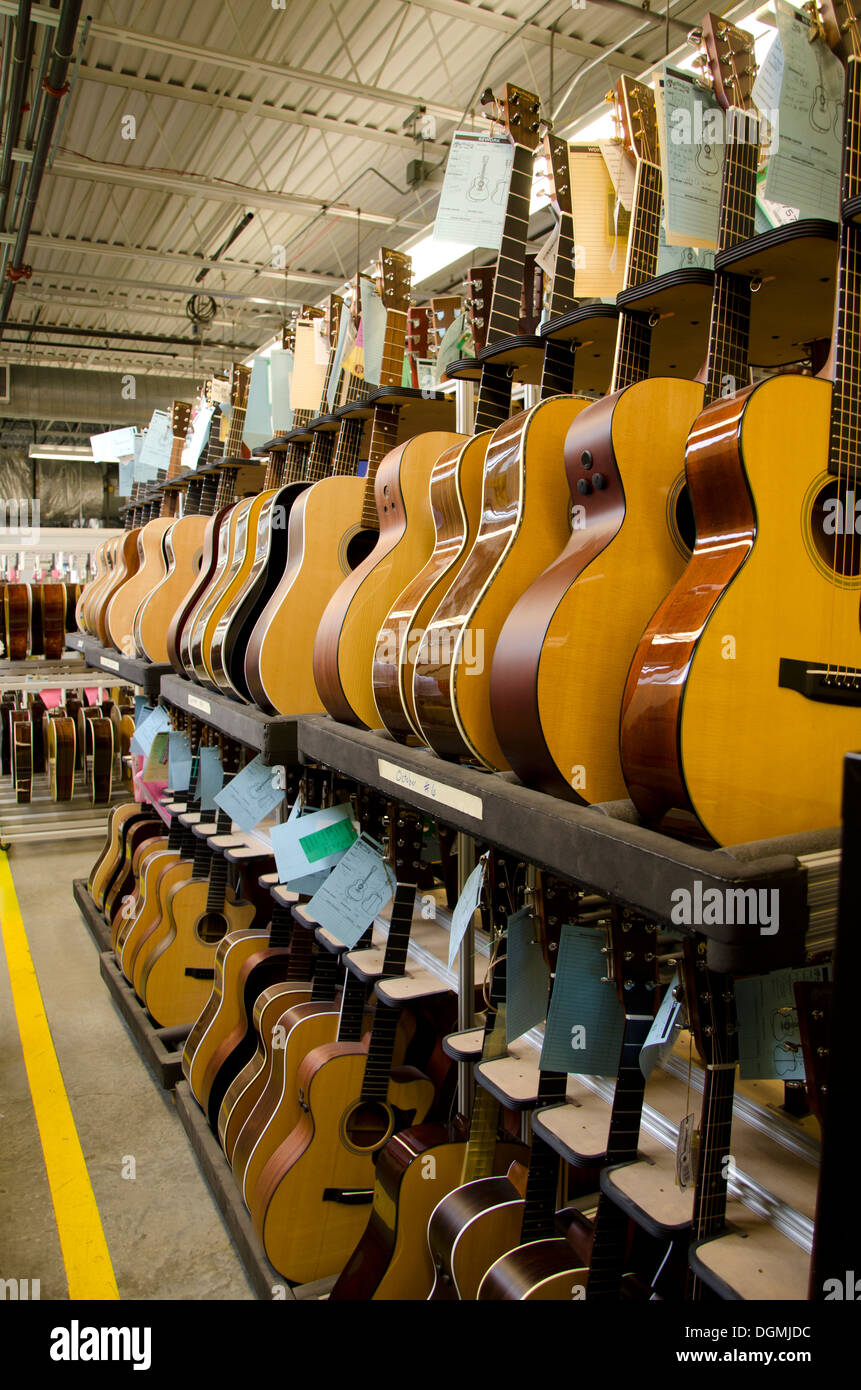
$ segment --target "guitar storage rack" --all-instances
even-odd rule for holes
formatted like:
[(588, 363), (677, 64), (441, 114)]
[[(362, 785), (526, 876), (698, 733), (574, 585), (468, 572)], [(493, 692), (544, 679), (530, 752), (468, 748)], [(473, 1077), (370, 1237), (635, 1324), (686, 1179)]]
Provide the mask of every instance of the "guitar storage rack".
[(66, 639), (67, 650), (79, 652), (88, 666), (95, 670), (105, 671), (141, 689), (148, 699), (153, 700), (158, 695), (160, 680), (171, 669), (168, 665), (152, 663), (146, 660), (128, 657), (111, 648), (106, 648), (94, 640), (79, 633), (68, 633)]

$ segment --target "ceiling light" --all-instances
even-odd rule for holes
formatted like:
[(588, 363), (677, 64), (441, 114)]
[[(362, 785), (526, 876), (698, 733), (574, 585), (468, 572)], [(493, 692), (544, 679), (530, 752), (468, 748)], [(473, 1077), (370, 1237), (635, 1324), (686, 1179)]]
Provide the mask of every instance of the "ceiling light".
[(39, 445), (31, 444), (28, 449), (28, 457), (32, 459), (53, 460), (76, 460), (94, 462), (91, 447)]

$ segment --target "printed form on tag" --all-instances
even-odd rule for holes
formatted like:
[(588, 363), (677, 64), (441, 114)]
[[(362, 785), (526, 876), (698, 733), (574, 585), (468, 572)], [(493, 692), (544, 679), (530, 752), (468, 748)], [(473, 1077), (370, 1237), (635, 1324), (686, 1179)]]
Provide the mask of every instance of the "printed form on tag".
[(170, 731), (170, 720), (167, 712), (162, 706), (158, 706), (137, 726), (131, 741), (130, 747), (132, 752), (142, 754), (145, 758), (149, 753), (154, 739), (157, 733)]
[(506, 138), (471, 131), (456, 131), (453, 135), (433, 231), (434, 240), (498, 250), (501, 243), (515, 147)]
[(308, 904), (308, 914), (337, 939), (350, 948), (354, 947), (394, 895), (396, 884), (395, 874), (376, 844), (368, 838), (360, 837), (354, 841)]
[(251, 831), (284, 800), (284, 792), (281, 786), (277, 768), (267, 766), (263, 763), (262, 756), (258, 756), (228, 782), (214, 798), (215, 805), (230, 815), (232, 821), (243, 831)]
[(224, 772), (219, 752), (217, 748), (210, 746), (205, 746), (200, 749), (199, 776), (199, 792), (201, 811), (212, 811), (216, 809), (215, 797), (221, 791), (224, 784)]
[(480, 900), (482, 888), (487, 867), (487, 854), (481, 856), (480, 860), (467, 879), (452, 916), (450, 931), (448, 965), (452, 966), (467, 929), (472, 922), (474, 913)]

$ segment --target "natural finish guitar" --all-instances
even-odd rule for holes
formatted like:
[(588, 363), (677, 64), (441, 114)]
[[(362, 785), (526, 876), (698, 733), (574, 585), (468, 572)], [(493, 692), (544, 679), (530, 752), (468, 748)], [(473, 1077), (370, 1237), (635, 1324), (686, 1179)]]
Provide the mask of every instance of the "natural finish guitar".
[[(861, 263), (861, 233), (852, 221), (841, 227), (837, 290), (834, 383), (779, 375), (707, 405), (690, 437), (685, 466), (699, 537), (689, 567), (653, 616), (629, 673), (622, 723), (622, 759), (631, 796), (643, 816), (655, 822), (675, 808), (692, 813), (714, 842), (725, 845), (835, 825), (840, 819), (842, 757), (858, 743), (861, 696), (861, 537), (852, 518), (858, 478), (856, 429), (861, 409), (857, 286)], [(856, 21), (847, 18), (848, 63), (843, 198), (859, 192), (859, 59)], [(714, 20), (715, 41), (731, 66), (733, 91), (741, 83), (731, 25)], [(751, 147), (741, 142), (727, 147), (727, 159), (743, 156)], [(802, 760), (790, 756), (797, 747), (806, 749)], [(735, 311), (743, 334), (747, 320)]]

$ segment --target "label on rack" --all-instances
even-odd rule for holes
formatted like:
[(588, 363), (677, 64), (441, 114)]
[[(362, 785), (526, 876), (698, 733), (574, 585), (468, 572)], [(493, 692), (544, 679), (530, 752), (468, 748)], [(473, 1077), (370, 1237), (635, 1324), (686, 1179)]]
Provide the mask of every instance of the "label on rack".
[(105, 668), (118, 672), (120, 669), (119, 662), (113, 659), (106, 657), (100, 657), (100, 665)]
[(308, 904), (308, 912), (320, 925), (349, 948), (354, 947), (379, 913), (393, 897), (396, 885), (394, 872), (381, 853), (380, 848), (369, 839), (362, 837), (354, 841)]
[(226, 812), (242, 831), (251, 831), (284, 800), (284, 792), (276, 775), (277, 769), (264, 765), (262, 756), (258, 756), (226, 784), (214, 799), (215, 805)]
[(450, 931), (448, 965), (452, 967), (466, 932), (472, 921), (480, 900), (489, 856), (485, 853), (481, 857), (466, 881), (452, 915)]
[(381, 758), (378, 761), (378, 773), (384, 779), (430, 800), (438, 802), (478, 820), (483, 818), (483, 805), (480, 797), (418, 774), (408, 769)]
[(187, 698), (189, 705), (207, 715), (211, 715), (211, 706), (209, 702), (198, 697), (189, 694)]
[(511, 1042), (545, 1019), (547, 1011), (549, 985), (548, 972), (541, 944), (535, 937), (533, 913), (528, 906), (508, 918), (507, 934), (502, 946), (507, 956), (506, 983), (506, 1043)]
[(355, 841), (357, 833), (353, 825), (350, 805), (346, 803), (302, 815), (298, 801), (293, 806), (287, 821), (272, 828), (271, 837), (280, 882), (290, 884), (311, 872), (318, 872), (333, 867)]
[(603, 951), (604, 935), (595, 929), (566, 924), (561, 931), (554, 986), (547, 1018), (540, 1064), (542, 1070), (615, 1078), (618, 1073), (624, 1027), (624, 1016), (613, 982), (605, 980), (607, 959)]
[(453, 135), (434, 226), (433, 239), (437, 242), (452, 242), (472, 248), (478, 246), (498, 250), (501, 243), (515, 148), (507, 138), (469, 131), (456, 131)]

